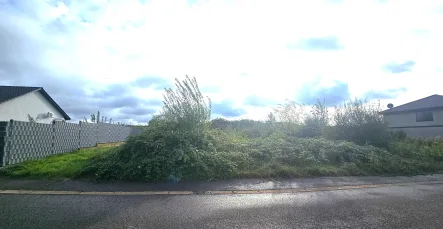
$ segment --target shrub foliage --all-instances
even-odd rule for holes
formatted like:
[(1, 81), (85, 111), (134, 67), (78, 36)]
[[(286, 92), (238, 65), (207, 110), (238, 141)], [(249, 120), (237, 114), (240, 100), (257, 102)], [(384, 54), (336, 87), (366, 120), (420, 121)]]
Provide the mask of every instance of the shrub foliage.
[(203, 180), (254, 177), (289, 177), (333, 175), (407, 175), (443, 171), (443, 141), (438, 139), (424, 140), (409, 139), (403, 132), (390, 132), (385, 123), (378, 103), (370, 103), (356, 99), (335, 107), (331, 113), (322, 100), (311, 106), (304, 106), (289, 100), (274, 110), (265, 121), (243, 120), (231, 121), (223, 119), (210, 120), (211, 112), (211, 101), (200, 93), (196, 79), (187, 77), (181, 81), (176, 79), (175, 89), (166, 89), (164, 96), (164, 106), (161, 114), (152, 119), (143, 134), (129, 138), (126, 143), (108, 154), (101, 154), (92, 159), (79, 176), (105, 180), (114, 180), (118, 179), (151, 181), (168, 180), (174, 182), (182, 180)]

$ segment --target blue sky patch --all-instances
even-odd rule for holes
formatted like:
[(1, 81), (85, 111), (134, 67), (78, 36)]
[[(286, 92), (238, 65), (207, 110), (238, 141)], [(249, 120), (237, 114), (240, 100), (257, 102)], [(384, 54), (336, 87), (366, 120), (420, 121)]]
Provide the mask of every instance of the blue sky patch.
[(303, 104), (310, 105), (316, 104), (317, 100), (324, 101), (326, 106), (333, 106), (341, 103), (349, 99), (350, 93), (348, 84), (344, 82), (335, 81), (333, 87), (323, 87), (319, 86), (320, 84), (320, 79), (303, 84), (302, 88), (297, 92), (296, 101)]
[(406, 92), (408, 90), (405, 88), (397, 88), (395, 89), (391, 89), (380, 91), (373, 90), (369, 91), (364, 94), (362, 99), (372, 100), (377, 99), (392, 99), (396, 98), (402, 93)]
[(407, 60), (409, 61), (401, 62), (402, 63), (394, 62), (386, 64), (383, 66), (382, 67), (383, 70), (388, 72), (390, 73), (397, 74), (406, 72), (410, 72), (416, 64), (416, 62), (411, 60)]
[(164, 78), (159, 77), (155, 76), (145, 76), (143, 77), (138, 78), (130, 84), (133, 85), (131, 86), (142, 88), (147, 88), (152, 86), (155, 90), (162, 90), (166, 88), (170, 88), (172, 86), (171, 82)]
[(258, 96), (256, 95), (252, 95), (247, 97), (246, 97), (244, 101), (243, 100), (243, 105), (246, 105), (258, 107), (266, 107), (278, 104), (277, 102), (267, 98)]
[(212, 103), (212, 112), (214, 117), (217, 117), (217, 115), (221, 115), (227, 118), (231, 118), (238, 117), (247, 113), (246, 112), (243, 108), (234, 108), (233, 105), (234, 104), (233, 101), (229, 100), (223, 100), (223, 101), (216, 103)]
[(341, 44), (340, 43), (338, 38), (334, 36), (329, 36), (325, 37), (315, 37), (311, 38), (303, 39), (298, 42), (294, 44), (289, 44), (286, 46), (290, 49), (301, 49), (315, 51), (330, 51), (339, 50), (343, 48)]

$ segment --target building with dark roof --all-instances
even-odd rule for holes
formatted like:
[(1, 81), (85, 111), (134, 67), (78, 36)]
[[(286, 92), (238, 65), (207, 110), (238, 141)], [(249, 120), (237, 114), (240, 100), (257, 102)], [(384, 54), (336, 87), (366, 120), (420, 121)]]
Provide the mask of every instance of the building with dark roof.
[(395, 107), (395, 106), (382, 112), (390, 128), (405, 131), (409, 136), (416, 137), (426, 137), (443, 136), (443, 95), (434, 95), (417, 100)]
[(55, 120), (70, 120), (70, 117), (66, 113), (49, 95), (42, 87), (5, 86), (0, 86), (0, 121), (8, 121), (12, 119), (19, 121), (29, 121), (29, 117), (33, 118), (36, 122), (43, 123), (49, 123)]

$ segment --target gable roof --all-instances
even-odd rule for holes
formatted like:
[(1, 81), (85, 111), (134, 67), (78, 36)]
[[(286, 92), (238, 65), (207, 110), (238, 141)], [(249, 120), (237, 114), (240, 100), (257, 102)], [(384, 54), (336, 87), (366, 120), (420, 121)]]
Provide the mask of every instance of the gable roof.
[(382, 114), (388, 114), (401, 112), (412, 111), (425, 110), (439, 108), (443, 108), (443, 96), (435, 94), (431, 96), (427, 97), (414, 101), (383, 111)]
[(0, 86), (0, 103), (2, 103), (13, 99), (20, 96), (36, 91), (38, 91), (61, 113), (65, 120), (71, 120), (71, 119), (61, 108), (49, 95), (42, 87), (35, 87), (13, 86)]

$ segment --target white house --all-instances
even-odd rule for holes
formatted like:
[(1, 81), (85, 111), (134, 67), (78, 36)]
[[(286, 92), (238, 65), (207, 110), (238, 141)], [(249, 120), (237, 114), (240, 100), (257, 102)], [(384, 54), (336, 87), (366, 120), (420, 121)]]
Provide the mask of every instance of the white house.
[(70, 120), (70, 118), (52, 98), (48, 94), (42, 87), (32, 87), (10, 86), (0, 86), (0, 121), (8, 121), (12, 119), (19, 121), (29, 121), (29, 117), (32, 117), (37, 123), (50, 123), (54, 121), (59, 121)]
[(418, 100), (395, 107), (391, 106), (391, 108), (382, 112), (383, 115), (388, 124), (389, 128), (406, 132), (409, 136), (416, 137), (426, 137), (443, 136), (443, 96), (439, 95), (432, 95)]

